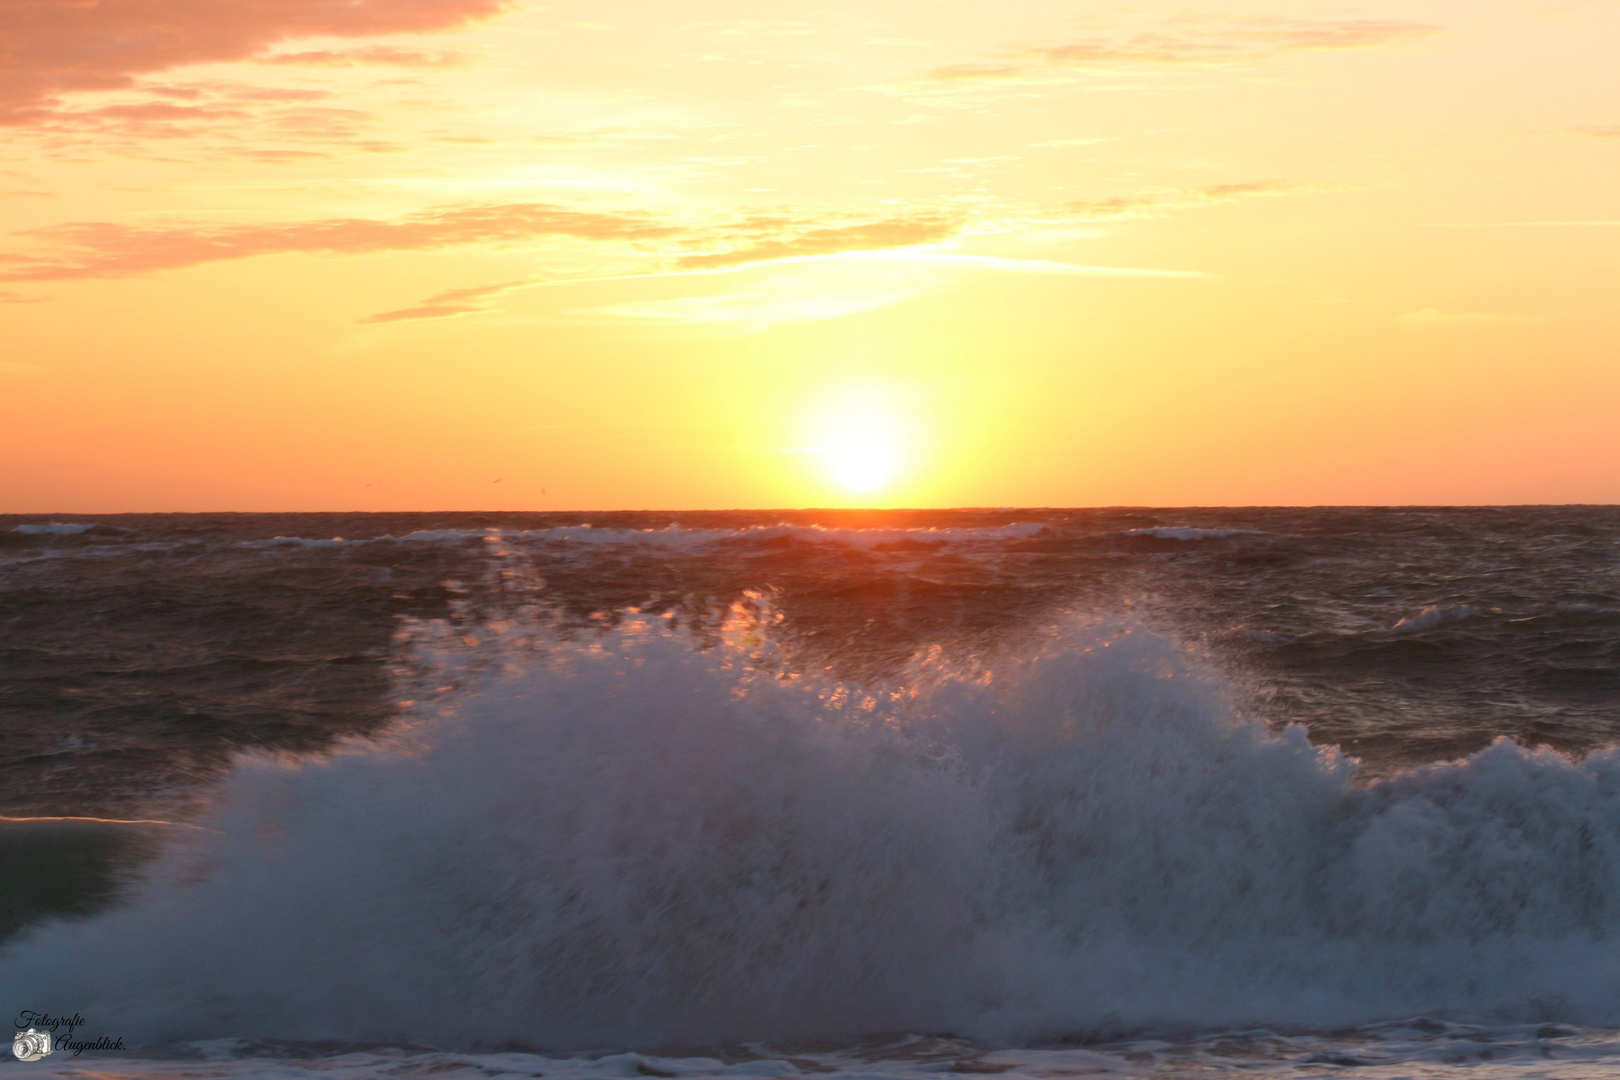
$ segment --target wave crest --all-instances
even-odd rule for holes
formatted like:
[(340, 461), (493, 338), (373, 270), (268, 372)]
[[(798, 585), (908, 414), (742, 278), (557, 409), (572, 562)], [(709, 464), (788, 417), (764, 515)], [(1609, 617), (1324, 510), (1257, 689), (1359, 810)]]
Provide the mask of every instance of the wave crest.
[(1073, 626), (974, 667), (921, 664), (904, 685), (865, 688), (821, 682), (768, 654), (768, 619), (707, 650), (657, 619), (631, 618), (609, 633), (555, 646), (515, 670), (473, 685), (442, 713), (318, 758), (243, 757), (189, 837), (176, 842), (122, 907), (89, 920), (45, 926), (6, 949), (0, 991), (39, 1008), (78, 1010), (136, 1037), (333, 1039), (551, 1048), (695, 1045), (917, 1030), (1012, 1042), (1085, 1034), (1235, 1026), (1334, 1027), (1420, 1013), (1612, 1023), (1620, 1019), (1614, 931), (1620, 928), (1620, 757), (1570, 759), (1500, 743), (1470, 759), (1355, 788), (1353, 763), (1292, 727), (1277, 735), (1232, 715), (1218, 682), (1188, 667), (1167, 643), (1132, 627)]

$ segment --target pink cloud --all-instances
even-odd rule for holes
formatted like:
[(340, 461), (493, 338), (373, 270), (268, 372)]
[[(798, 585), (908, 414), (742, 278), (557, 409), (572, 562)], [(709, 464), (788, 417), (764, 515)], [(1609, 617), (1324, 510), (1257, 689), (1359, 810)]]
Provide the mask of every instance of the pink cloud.
[(408, 250), (430, 250), (466, 244), (513, 244), (553, 235), (590, 240), (641, 241), (669, 236), (679, 231), (641, 215), (577, 211), (543, 203), (475, 205), (430, 209), (392, 220), (340, 218), (278, 224), (135, 226), (106, 222), (77, 222), (29, 230), (21, 234), (43, 241), (56, 251), (44, 257), (0, 255), (0, 280), (29, 281), (123, 277), (220, 261), (283, 253), (358, 254)]
[(139, 131), (179, 131), (179, 125), (201, 122), (238, 121), (250, 115), (246, 109), (216, 103), (180, 105), (162, 101), (144, 101), (76, 111), (71, 115), (75, 124), (115, 127)]
[[(674, 224), (640, 213), (586, 211), (539, 203), (501, 203), (431, 208), (394, 219), (334, 218), (281, 223), (225, 225), (184, 222), (162, 225), (130, 225), (112, 222), (72, 222), (18, 232), (40, 246), (34, 253), (0, 253), (0, 282), (119, 278), (231, 260), (278, 254), (358, 255), (397, 251), (428, 251), (463, 245), (520, 245), (555, 236), (662, 251), (668, 267), (677, 270), (711, 270), (792, 258), (904, 247), (936, 242), (957, 234), (963, 225), (958, 217), (927, 211), (857, 224), (834, 224), (761, 213), (703, 227)], [(510, 281), (446, 291), (410, 306), (369, 316), (365, 321), (377, 323), (454, 316), (484, 310), (495, 297), (534, 282)]]
[(323, 159), (331, 156), (330, 154), (312, 150), (272, 149), (256, 148), (235, 151), (241, 157), (268, 164), (282, 164), (304, 162), (314, 159)]
[(278, 43), (315, 36), (352, 37), (452, 29), (505, 11), (507, 0), (0, 0), (0, 25), (5, 27), (4, 47), (0, 49), (0, 124), (24, 124), (47, 118), (60, 95), (76, 91), (121, 89), (135, 85), (133, 77), (189, 64), (249, 59)]
[(359, 320), (366, 323), (378, 323), (450, 317), (480, 312), (488, 309), (488, 302), (496, 297), (531, 284), (531, 281), (521, 280), (445, 291), (427, 298), (417, 304), (405, 308), (378, 313)]
[(462, 54), (445, 51), (432, 52), (388, 46), (368, 46), (349, 49), (327, 49), (275, 54), (258, 58), (259, 62), (269, 64), (332, 67), (346, 67), (377, 64), (413, 67), (449, 67), (463, 63), (466, 59)]
[(182, 83), (144, 83), (133, 93), (98, 98), (94, 104), (61, 105), (40, 114), (31, 127), (55, 139), (55, 146), (71, 146), (90, 153), (142, 155), (151, 151), (142, 144), (148, 139), (210, 138), (214, 153), (271, 161), (328, 157), (333, 152), (374, 152), (400, 149), (397, 144), (378, 140), (373, 133), (376, 118), (368, 112), (331, 105), (336, 95), (329, 90), (245, 85), (212, 80)]

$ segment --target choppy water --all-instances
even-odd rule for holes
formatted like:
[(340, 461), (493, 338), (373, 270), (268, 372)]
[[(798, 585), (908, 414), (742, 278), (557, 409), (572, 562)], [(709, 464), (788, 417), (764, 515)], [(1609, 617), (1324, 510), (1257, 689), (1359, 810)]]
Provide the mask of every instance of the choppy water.
[[(0, 1006), (78, 1014), (147, 1051), (95, 1057), (126, 1072), (274, 1069), (710, 1075), (942, 1071), (1137, 1072), (1484, 1068), (1563, 1077), (1620, 1063), (1606, 1030), (1620, 1020), (1620, 694), (1620, 509), (962, 511), (894, 514), (240, 515), (0, 520), (0, 811), (16, 819), (0, 832)], [(577, 1057), (582, 1050), (731, 1047), (713, 1057)]]

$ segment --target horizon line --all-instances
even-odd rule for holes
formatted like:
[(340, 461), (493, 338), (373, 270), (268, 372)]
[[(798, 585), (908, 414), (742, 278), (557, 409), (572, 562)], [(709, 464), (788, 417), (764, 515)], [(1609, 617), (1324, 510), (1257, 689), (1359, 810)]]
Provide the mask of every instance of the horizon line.
[(877, 513), (1056, 512), (1128, 510), (1137, 511), (1202, 510), (1466, 510), (1620, 508), (1620, 502), (1434, 503), (1319, 503), (1163, 504), (1131, 503), (1080, 505), (891, 506), (723, 507), (672, 509), (667, 508), (563, 509), (445, 509), (411, 510), (400, 509), (296, 510), (292, 509), (246, 510), (0, 511), (0, 518), (201, 516), (342, 515), (391, 515), (604, 514)]

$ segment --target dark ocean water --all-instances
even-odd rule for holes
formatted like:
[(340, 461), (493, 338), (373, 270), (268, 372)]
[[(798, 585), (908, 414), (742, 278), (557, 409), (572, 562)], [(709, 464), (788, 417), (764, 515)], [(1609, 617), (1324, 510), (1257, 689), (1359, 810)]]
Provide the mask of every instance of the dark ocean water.
[[(614, 623), (631, 606), (710, 626), (742, 595), (767, 595), (784, 618), (780, 634), (805, 661), (858, 681), (892, 676), (929, 645), (981, 651), (1065, 608), (1112, 617), (1126, 612), (1202, 653), (1239, 687), (1245, 710), (1273, 724), (1295, 723), (1362, 760), (1366, 777), (1473, 752), (1501, 736), (1578, 753), (1620, 742), (1620, 508), (980, 511), (861, 513), (186, 515), (0, 519), (0, 813), (120, 816), (213, 774), (240, 746), (305, 750), (388, 722), (408, 657), (393, 640), (404, 618), (474, 623), (543, 607), (547, 618), (580, 628)], [(924, 530), (989, 530), (950, 541)]]
[[(15, 821), (0, 832), (0, 933), (33, 926), (0, 960), (0, 991), (70, 1011), (93, 1006), (153, 1040), (227, 1037), (431, 1042), (431, 985), (479, 1009), (460, 1041), (571, 1050), (915, 1031), (1001, 1041), (1238, 1025), (1331, 1028), (1426, 1012), (1461, 1021), (1619, 1023), (1620, 820), (1620, 662), (1620, 507), (549, 514), (208, 515), (0, 517), (0, 815), (173, 822)], [(102, 958), (72, 978), (44, 956)]]

